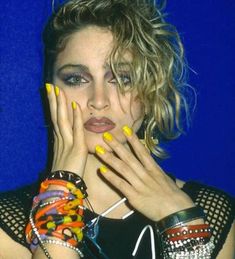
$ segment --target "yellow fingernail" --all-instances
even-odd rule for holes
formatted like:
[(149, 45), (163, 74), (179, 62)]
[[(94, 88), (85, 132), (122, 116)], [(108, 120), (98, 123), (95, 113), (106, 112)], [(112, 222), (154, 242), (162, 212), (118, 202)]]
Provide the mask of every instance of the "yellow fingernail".
[(58, 86), (55, 86), (55, 92), (56, 96), (60, 96), (59, 95), (60, 90)]
[(95, 148), (96, 153), (101, 154), (102, 154), (102, 155), (106, 153), (106, 150), (101, 146), (97, 145)]
[(107, 167), (103, 166), (102, 165), (99, 169), (101, 173), (107, 173), (108, 170)]
[(76, 102), (74, 101), (72, 101), (72, 109), (75, 110), (76, 110), (77, 106)]
[(48, 95), (51, 91), (52, 85), (49, 83), (47, 83), (45, 84)]
[(132, 136), (133, 132), (133, 130), (127, 126), (124, 126), (122, 129), (125, 135), (128, 136)]
[(103, 135), (104, 139), (108, 141), (112, 141), (113, 139), (113, 137), (111, 133), (107, 132), (106, 131)]

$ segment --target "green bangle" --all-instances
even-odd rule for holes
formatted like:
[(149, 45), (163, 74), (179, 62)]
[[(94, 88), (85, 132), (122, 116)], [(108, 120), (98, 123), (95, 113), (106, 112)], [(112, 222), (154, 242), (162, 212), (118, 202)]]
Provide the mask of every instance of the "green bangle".
[(202, 208), (198, 206), (190, 208), (186, 209), (185, 209), (169, 215), (157, 222), (156, 225), (160, 234), (171, 228), (175, 227), (179, 225), (182, 225), (187, 222), (197, 219), (201, 218), (203, 219), (206, 217)]

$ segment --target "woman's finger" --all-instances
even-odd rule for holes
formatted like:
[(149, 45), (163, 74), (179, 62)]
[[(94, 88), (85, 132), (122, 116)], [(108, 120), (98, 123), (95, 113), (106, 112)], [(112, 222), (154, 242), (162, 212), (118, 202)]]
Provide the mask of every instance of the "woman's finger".
[(129, 150), (114, 137), (111, 133), (107, 132), (106, 131), (103, 135), (103, 137), (104, 141), (108, 144), (111, 149), (116, 153), (118, 157), (130, 167), (141, 180), (145, 175), (146, 173), (146, 170), (141, 163), (130, 150)]
[(72, 141), (72, 136), (73, 136), (71, 124), (68, 117), (68, 112), (67, 107), (66, 98), (62, 89), (61, 89), (57, 86), (55, 86), (55, 93), (57, 101), (57, 121), (59, 129), (60, 132), (63, 140), (64, 145), (68, 145), (67, 144), (71, 145), (73, 140)]
[[(96, 154), (108, 165), (113, 169), (120, 175), (127, 181), (136, 189), (142, 188), (143, 186), (143, 184), (141, 178), (133, 171), (129, 165), (117, 157), (112, 153), (107, 151), (104, 147), (97, 145), (96, 148)], [(121, 178), (120, 176), (118, 177)]]
[(122, 178), (118, 176), (110, 170), (105, 166), (102, 166), (99, 170), (100, 174), (101, 172), (105, 179), (106, 179), (129, 200), (131, 200), (131, 198), (136, 197), (138, 193), (136, 192), (135, 188)]
[(127, 126), (124, 126), (123, 128), (123, 132), (126, 137), (128, 142), (131, 146), (136, 155), (145, 168), (149, 171), (156, 171), (157, 168), (159, 172), (160, 173), (162, 173), (163, 172), (161, 168), (157, 164), (155, 160), (152, 157), (147, 149), (140, 141), (137, 136), (133, 131), (132, 129)]
[(73, 101), (72, 103), (73, 115), (73, 147), (76, 149), (83, 147), (86, 148), (85, 136), (84, 135), (83, 121), (82, 114), (80, 106), (77, 102)]
[(59, 134), (59, 128), (57, 122), (57, 103), (55, 94), (54, 87), (52, 84), (48, 83), (46, 83), (46, 88), (47, 94), (49, 105), (50, 110), (51, 120), (53, 124), (54, 129), (57, 135)]

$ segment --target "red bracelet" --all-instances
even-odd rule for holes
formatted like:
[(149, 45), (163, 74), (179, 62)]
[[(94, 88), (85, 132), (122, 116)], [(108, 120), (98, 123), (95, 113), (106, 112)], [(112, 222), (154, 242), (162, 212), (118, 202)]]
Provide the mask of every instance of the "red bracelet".
[(210, 238), (211, 234), (208, 232), (204, 232), (202, 233), (194, 233), (180, 236), (169, 238), (168, 239), (168, 240), (173, 242), (176, 241), (188, 239), (202, 238)]
[(172, 241), (172, 242), (181, 240), (197, 238), (210, 238), (211, 236), (210, 228), (208, 224), (201, 224), (197, 225), (191, 225), (175, 228), (167, 230), (163, 235), (170, 241)]
[(209, 225), (207, 224), (200, 224), (196, 225), (190, 225), (174, 228), (169, 229), (164, 232), (164, 234), (177, 234), (178, 232), (182, 233), (183, 231), (187, 231), (187, 232), (191, 230), (195, 230), (208, 229), (209, 227)]

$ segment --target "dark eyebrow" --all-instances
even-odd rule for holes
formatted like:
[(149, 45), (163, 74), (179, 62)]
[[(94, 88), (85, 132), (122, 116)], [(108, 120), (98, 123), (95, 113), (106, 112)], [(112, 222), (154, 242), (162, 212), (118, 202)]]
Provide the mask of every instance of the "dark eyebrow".
[[(74, 69), (87, 73), (89, 73), (89, 68), (87, 66), (80, 64), (66, 64), (60, 67), (59, 68), (56, 73), (58, 74), (65, 69)], [(131, 67), (131, 63), (127, 62), (118, 62), (120, 63), (115, 63), (114, 66), (116, 69), (126, 68), (130, 68)], [(109, 63), (105, 63), (104, 66), (105, 70), (110, 69), (110, 65)]]
[(89, 68), (88, 67), (81, 64), (66, 64), (62, 66), (57, 70), (57, 73), (60, 73), (62, 70), (67, 69), (74, 68), (72, 69), (76, 68), (74, 69), (82, 71), (84, 72), (88, 72), (87, 73), (89, 72)]

